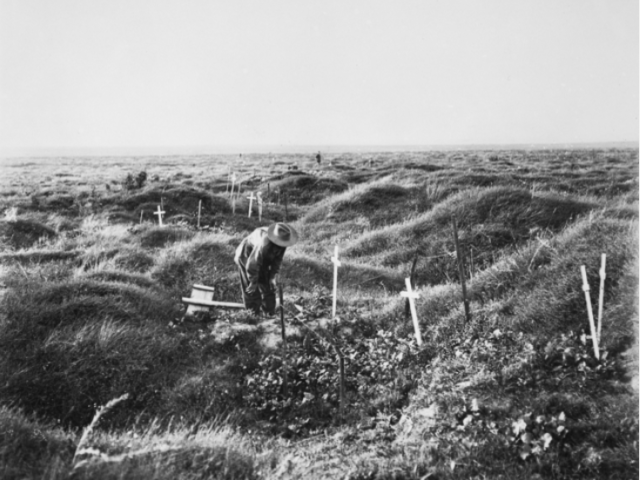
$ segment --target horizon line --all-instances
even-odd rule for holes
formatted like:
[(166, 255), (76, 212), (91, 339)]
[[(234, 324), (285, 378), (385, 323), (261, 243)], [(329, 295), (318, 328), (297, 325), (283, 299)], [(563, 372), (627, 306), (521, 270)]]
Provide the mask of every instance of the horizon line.
[(600, 148), (639, 148), (640, 142), (636, 141), (609, 141), (538, 143), (534, 142), (524, 143), (471, 143), (449, 144), (306, 144), (289, 145), (257, 144), (238, 145), (234, 144), (224, 145), (166, 146), (140, 146), (90, 147), (86, 146), (76, 147), (69, 146), (51, 147), (12, 147), (0, 149), (0, 157), (9, 158), (24, 157), (75, 156), (102, 156), (151, 155), (158, 156), (181, 155), (233, 154), (240, 155), (245, 154), (308, 153), (313, 152), (338, 153), (365, 152), (369, 153), (386, 152), (456, 150), (512, 150), (516, 149), (537, 150)]

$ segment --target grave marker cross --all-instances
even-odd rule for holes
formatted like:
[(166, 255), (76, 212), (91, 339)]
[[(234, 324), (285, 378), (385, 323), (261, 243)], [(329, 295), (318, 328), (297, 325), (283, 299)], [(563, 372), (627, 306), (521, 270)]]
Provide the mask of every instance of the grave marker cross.
[(256, 200), (256, 197), (255, 197), (253, 192), (252, 191), (249, 197), (246, 197), (250, 200), (248, 216), (250, 219), (252, 212), (253, 201)]
[(406, 278), (405, 280), (407, 291), (402, 291), (401, 294), (402, 297), (408, 298), (414, 327), (416, 340), (418, 345), (421, 346), (423, 342), (422, 343), (422, 339), (418, 321), (417, 316), (414, 300), (419, 298), (419, 294), (412, 291), (412, 288), (410, 278)]
[(163, 211), (159, 205), (156, 212), (154, 212), (154, 215), (158, 215), (159, 226), (162, 227), (163, 225), (162, 215), (166, 213), (164, 210)]

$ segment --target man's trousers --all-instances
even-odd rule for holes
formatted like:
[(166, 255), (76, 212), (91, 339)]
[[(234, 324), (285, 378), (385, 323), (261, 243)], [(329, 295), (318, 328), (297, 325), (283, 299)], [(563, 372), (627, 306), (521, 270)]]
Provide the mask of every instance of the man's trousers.
[(259, 314), (261, 307), (264, 312), (269, 315), (275, 314), (276, 302), (276, 292), (271, 288), (269, 280), (261, 275), (258, 279), (258, 284), (256, 290), (252, 293), (248, 293), (247, 289), (250, 283), (246, 272), (245, 265), (237, 263), (240, 275), (242, 297), (245, 308), (254, 311), (255, 314)]

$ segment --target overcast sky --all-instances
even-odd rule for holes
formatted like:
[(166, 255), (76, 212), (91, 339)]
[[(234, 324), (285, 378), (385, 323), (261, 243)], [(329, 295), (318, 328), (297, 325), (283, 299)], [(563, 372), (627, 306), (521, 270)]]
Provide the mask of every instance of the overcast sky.
[(125, 147), (252, 145), (381, 145), (488, 144), (638, 141), (639, 12), (637, 0), (388, 0), (0, 0), (0, 148)]

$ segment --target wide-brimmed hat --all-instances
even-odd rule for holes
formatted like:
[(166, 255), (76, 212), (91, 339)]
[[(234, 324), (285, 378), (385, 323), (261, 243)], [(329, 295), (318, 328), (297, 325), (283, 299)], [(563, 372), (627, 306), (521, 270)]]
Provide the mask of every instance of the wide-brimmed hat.
[(284, 247), (293, 246), (298, 240), (298, 234), (294, 228), (287, 224), (278, 222), (269, 226), (267, 233), (269, 240), (277, 245)]

